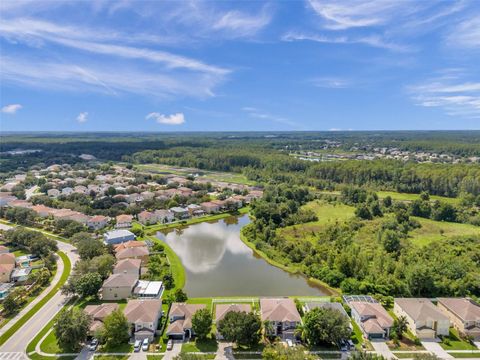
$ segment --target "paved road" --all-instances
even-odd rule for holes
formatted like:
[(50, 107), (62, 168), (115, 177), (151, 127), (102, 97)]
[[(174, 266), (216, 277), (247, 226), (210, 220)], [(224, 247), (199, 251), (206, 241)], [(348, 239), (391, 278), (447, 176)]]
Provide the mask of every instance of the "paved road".
[(371, 343), (374, 349), (377, 354), (381, 355), (387, 359), (396, 359), (395, 355), (392, 353), (385, 341), (377, 341), (372, 340)]
[[(0, 359), (7, 359), (6, 354), (11, 352), (20, 353), (25, 353), (27, 345), (46, 324), (61, 310), (67, 299), (61, 292), (58, 292), (33, 316), (5, 343), (0, 348)], [(57, 241), (59, 249), (65, 253), (69, 258), (73, 266), (78, 259), (78, 256), (74, 247), (69, 244)]]
[(453, 359), (454, 357), (446, 352), (440, 345), (440, 344), (434, 341), (421, 341), (422, 344), (426, 350), (432, 353), (441, 359)]

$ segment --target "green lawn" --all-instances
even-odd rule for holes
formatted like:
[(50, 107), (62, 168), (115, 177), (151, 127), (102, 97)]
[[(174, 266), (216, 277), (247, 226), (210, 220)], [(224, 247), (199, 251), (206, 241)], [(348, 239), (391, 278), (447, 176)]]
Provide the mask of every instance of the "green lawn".
[(149, 236), (146, 238), (154, 242), (162, 245), (169, 261), (170, 265), (171, 272), (175, 282), (175, 288), (168, 291), (173, 293), (176, 289), (180, 289), (184, 287), (186, 280), (186, 273), (182, 263), (180, 259), (173, 250), (173, 249), (169, 247), (166, 243), (160, 240), (153, 236)]
[(189, 298), (187, 301), (187, 303), (192, 304), (205, 304), (210, 311), (214, 310), (213, 309), (212, 304), (212, 298)]
[(59, 281), (50, 291), (47, 295), (34, 306), (22, 317), (10, 328), (0, 337), (0, 345), (4, 344), (10, 337), (32, 317), (45, 304), (59, 291), (60, 287), (64, 285), (68, 278), (70, 274), (71, 270), (71, 263), (69, 259), (63, 252), (59, 251), (57, 254), (61, 257), (64, 263), (64, 270), (61, 276)]
[(316, 200), (303, 205), (302, 209), (314, 211), (318, 218), (317, 221), (307, 223), (299, 225), (289, 226), (278, 230), (278, 234), (288, 240), (294, 241), (298, 239), (303, 239), (311, 241), (316, 241), (316, 233), (318, 232), (326, 226), (341, 223), (353, 217), (354, 216), (355, 207), (337, 203), (327, 203), (326, 201)]
[[(389, 195), (393, 200), (402, 201), (413, 201), (420, 198), (420, 194), (402, 193), (391, 191), (378, 191), (377, 194), (381, 200)], [(430, 195), (430, 200), (433, 201), (437, 200), (449, 203), (454, 205), (459, 203), (459, 198), (452, 198), (434, 195)]]
[(480, 351), (476, 351), (478, 352), (474, 352), (460, 353), (450, 352), (449, 354), (455, 358), (480, 358)]
[(101, 353), (129, 353), (133, 351), (133, 345), (131, 344), (126, 343), (115, 347), (108, 346), (104, 345), (99, 347), (98, 352)]
[(447, 342), (447, 338), (444, 338), (440, 344), (442, 348), (448, 351), (449, 350), (478, 350), (475, 346), (464, 340), (460, 338), (458, 331), (454, 328), (450, 328), (450, 333)]
[(147, 355), (147, 360), (161, 360), (163, 359), (163, 355)]
[(480, 234), (480, 227), (468, 224), (464, 224), (447, 222), (441, 222), (417, 217), (413, 217), (421, 224), (421, 228), (415, 229), (409, 233), (411, 241), (418, 245), (426, 245), (434, 241), (440, 240), (444, 238), (455, 236), (476, 235)]
[(214, 339), (209, 339), (201, 341), (201, 340), (196, 339), (195, 341), (190, 341), (183, 344), (182, 345), (181, 352), (183, 353), (196, 352), (216, 352), (218, 348), (218, 344), (216, 340)]

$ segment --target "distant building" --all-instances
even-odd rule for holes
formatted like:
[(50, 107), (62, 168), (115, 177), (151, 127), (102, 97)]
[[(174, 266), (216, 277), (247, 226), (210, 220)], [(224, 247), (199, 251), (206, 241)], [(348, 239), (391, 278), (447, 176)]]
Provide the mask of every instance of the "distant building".
[(108, 245), (112, 244), (112, 245), (134, 240), (136, 239), (136, 236), (131, 232), (127, 230), (123, 229), (119, 230), (115, 230), (109, 231), (104, 234), (104, 243)]
[(118, 215), (116, 218), (116, 223), (115, 228), (119, 229), (130, 228), (131, 228), (132, 224), (133, 217), (132, 215), (122, 214), (123, 215)]
[(99, 215), (98, 215), (91, 217), (87, 222), (87, 226), (92, 229), (97, 230), (101, 229), (107, 226), (108, 222), (109, 222), (110, 218), (105, 216)]
[(188, 211), (188, 209), (180, 207), (172, 207), (170, 210), (173, 214), (175, 218), (180, 219), (185, 219), (189, 217), (190, 215)]
[(437, 306), (448, 316), (453, 325), (461, 334), (473, 337), (475, 341), (480, 341), (480, 304), (469, 298), (438, 298)]

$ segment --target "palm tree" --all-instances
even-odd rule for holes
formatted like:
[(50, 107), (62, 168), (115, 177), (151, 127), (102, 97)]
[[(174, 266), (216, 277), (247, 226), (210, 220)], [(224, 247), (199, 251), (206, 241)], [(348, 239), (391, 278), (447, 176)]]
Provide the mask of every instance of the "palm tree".
[(402, 339), (405, 332), (407, 332), (408, 328), (408, 322), (406, 317), (404, 316), (400, 316), (395, 322), (394, 327), (399, 339)]

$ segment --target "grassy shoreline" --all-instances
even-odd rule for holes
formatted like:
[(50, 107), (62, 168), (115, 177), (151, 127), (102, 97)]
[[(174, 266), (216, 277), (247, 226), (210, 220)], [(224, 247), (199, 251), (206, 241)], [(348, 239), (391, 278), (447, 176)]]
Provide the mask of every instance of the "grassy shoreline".
[(237, 213), (226, 212), (218, 214), (209, 215), (192, 218), (187, 220), (164, 224), (149, 225), (144, 227), (145, 233), (148, 235), (152, 235), (157, 231), (173, 229), (184, 227), (200, 223), (219, 220), (233, 216), (248, 214), (249, 210), (248, 206), (243, 208), (239, 209)]
[(284, 265), (272, 259), (266, 254), (263, 251), (256, 249), (255, 245), (247, 239), (242, 230), (240, 232), (240, 238), (244, 244), (248, 246), (254, 253), (263, 259), (268, 263), (273, 266), (277, 267), (289, 273), (302, 276), (307, 280), (317, 286), (323, 288), (327, 291), (329, 296), (337, 296), (341, 294), (341, 290), (332, 287), (318, 279), (310, 278), (305, 275), (297, 268), (292, 267)]

